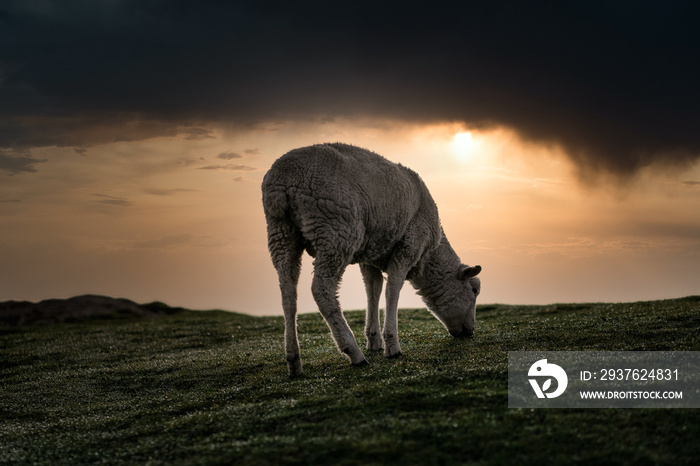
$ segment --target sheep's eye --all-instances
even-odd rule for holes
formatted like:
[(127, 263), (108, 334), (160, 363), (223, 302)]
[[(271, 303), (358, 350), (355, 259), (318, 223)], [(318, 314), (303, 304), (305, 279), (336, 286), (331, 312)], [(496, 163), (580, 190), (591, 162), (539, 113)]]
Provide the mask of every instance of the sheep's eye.
[(476, 288), (472, 288), (472, 290), (475, 295), (477, 294), (477, 290)]

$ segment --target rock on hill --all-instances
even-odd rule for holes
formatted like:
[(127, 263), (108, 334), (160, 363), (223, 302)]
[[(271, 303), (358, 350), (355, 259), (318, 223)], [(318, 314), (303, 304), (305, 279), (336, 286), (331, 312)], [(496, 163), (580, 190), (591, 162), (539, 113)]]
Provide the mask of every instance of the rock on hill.
[(65, 323), (76, 322), (95, 318), (108, 319), (134, 317), (156, 317), (171, 314), (182, 311), (182, 308), (172, 308), (160, 302), (145, 304), (138, 304), (130, 300), (94, 295), (83, 295), (67, 299), (50, 299), (35, 303), (24, 301), (9, 301), (0, 303), (0, 325), (8, 325), (13, 326), (39, 324)]

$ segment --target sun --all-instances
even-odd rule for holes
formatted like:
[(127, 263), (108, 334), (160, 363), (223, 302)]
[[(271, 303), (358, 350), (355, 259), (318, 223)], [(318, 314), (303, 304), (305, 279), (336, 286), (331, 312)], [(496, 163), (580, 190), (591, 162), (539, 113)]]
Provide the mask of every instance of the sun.
[(472, 140), (472, 136), (471, 132), (467, 131), (468, 132), (459, 132), (454, 135), (454, 143), (456, 147), (465, 147), (471, 144)]
[(459, 132), (454, 135), (452, 143), (452, 147), (455, 155), (458, 160), (462, 162), (466, 162), (474, 150), (476, 145), (471, 132), (468, 131), (464, 132)]

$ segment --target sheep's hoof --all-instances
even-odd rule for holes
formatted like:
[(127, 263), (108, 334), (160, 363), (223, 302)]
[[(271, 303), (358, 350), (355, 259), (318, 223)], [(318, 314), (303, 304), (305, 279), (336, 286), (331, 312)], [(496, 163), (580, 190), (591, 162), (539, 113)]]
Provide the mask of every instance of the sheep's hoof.
[(303, 372), (301, 360), (297, 355), (296, 359), (288, 360), (288, 370), (290, 378), (294, 378), (302, 375)]
[(374, 342), (368, 341), (367, 346), (367, 350), (372, 351), (379, 351), (383, 350), (383, 346), (381, 340), (377, 341), (379, 342)]
[(366, 332), (367, 343), (366, 348), (371, 351), (381, 351), (383, 348), (383, 341), (380, 335), (376, 332)]
[(358, 363), (354, 363), (353, 366), (357, 367), (361, 367), (368, 366), (369, 364), (369, 362), (365, 359), (364, 359)]
[(398, 342), (384, 342), (386, 343), (384, 351), (384, 356), (388, 358), (394, 358), (398, 357), (402, 355), (401, 348)]

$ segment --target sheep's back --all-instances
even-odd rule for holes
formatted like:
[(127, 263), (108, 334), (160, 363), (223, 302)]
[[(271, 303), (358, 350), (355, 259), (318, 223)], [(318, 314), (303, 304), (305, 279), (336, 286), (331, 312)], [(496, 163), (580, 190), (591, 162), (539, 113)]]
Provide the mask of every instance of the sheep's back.
[(378, 260), (403, 238), (409, 225), (416, 220), (435, 223), (435, 227), (439, 232), (439, 222), (435, 205), (420, 177), (407, 168), (391, 162), (375, 153), (352, 146), (341, 144), (324, 144), (292, 150), (278, 159), (267, 174), (263, 183), (263, 192), (271, 199), (283, 194), (288, 208), (287, 214), (311, 245), (321, 237), (353, 249), (353, 262)]

